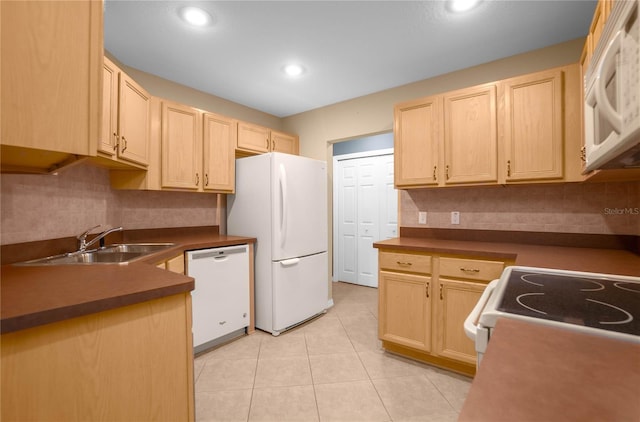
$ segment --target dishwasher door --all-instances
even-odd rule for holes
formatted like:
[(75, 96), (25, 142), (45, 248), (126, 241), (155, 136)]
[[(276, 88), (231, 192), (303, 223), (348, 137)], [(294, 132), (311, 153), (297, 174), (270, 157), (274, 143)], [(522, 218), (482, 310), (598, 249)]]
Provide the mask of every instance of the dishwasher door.
[(248, 245), (242, 245), (191, 251), (186, 252), (186, 267), (187, 274), (195, 279), (195, 288), (192, 292), (193, 332), (194, 351), (197, 353), (216, 344), (216, 340), (249, 326), (250, 316), (249, 267), (249, 260)]

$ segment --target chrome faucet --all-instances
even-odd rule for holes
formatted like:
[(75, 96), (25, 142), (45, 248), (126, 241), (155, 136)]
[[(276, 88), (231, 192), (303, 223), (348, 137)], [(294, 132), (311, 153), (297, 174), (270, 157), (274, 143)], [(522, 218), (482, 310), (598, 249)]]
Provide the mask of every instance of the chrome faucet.
[(79, 247), (78, 251), (83, 252), (90, 246), (101, 240), (105, 237), (111, 233), (118, 231), (122, 231), (123, 227), (112, 228), (105, 231), (99, 234), (94, 238), (91, 241), (87, 242), (86, 239), (90, 232), (97, 228), (101, 226), (99, 225), (91, 228), (87, 230), (83, 233), (77, 236), (77, 238), (79, 241)]

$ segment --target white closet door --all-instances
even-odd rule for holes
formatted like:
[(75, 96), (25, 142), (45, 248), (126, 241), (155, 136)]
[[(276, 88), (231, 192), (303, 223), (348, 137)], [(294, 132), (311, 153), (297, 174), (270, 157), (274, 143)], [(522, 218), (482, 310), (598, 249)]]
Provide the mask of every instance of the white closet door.
[(337, 241), (338, 249), (338, 280), (354, 283), (357, 282), (357, 244), (356, 240), (357, 228), (357, 163), (352, 160), (339, 161), (337, 172), (340, 182), (338, 192), (338, 216), (335, 216), (338, 222), (338, 237)]
[(374, 287), (378, 285), (377, 269), (378, 265), (377, 250), (371, 245), (376, 241), (397, 236), (397, 193), (393, 185), (393, 155), (388, 154), (358, 158), (339, 160), (336, 167), (337, 187), (337, 216), (333, 217), (337, 223), (336, 275), (338, 280)]
[(381, 200), (379, 184), (380, 174), (380, 157), (369, 157), (358, 160), (358, 177), (357, 218), (358, 224), (357, 241), (357, 283), (367, 286), (377, 287), (377, 251), (373, 247), (373, 242), (379, 240), (379, 204)]

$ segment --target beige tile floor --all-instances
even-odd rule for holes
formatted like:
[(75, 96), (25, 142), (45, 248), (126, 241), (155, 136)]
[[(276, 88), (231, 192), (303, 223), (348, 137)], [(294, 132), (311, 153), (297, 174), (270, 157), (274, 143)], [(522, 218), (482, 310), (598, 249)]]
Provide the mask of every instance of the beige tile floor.
[(333, 284), (334, 306), (324, 315), (304, 325), (275, 337), (260, 331), (236, 340), (195, 358), (196, 421), (349, 421), (456, 421), (471, 382), (469, 378), (384, 352), (377, 338), (377, 289), (339, 282)]

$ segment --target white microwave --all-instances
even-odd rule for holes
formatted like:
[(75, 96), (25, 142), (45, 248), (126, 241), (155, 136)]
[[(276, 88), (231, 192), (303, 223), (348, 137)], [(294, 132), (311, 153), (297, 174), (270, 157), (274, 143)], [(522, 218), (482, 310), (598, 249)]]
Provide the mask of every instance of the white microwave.
[(602, 169), (640, 168), (640, 23), (638, 19), (640, 0), (628, 1), (616, 1), (609, 17), (585, 75), (585, 172)]

